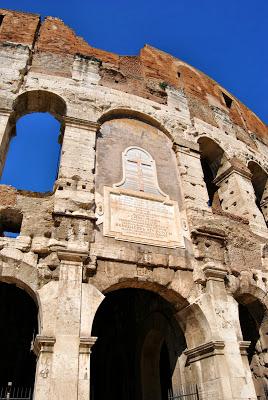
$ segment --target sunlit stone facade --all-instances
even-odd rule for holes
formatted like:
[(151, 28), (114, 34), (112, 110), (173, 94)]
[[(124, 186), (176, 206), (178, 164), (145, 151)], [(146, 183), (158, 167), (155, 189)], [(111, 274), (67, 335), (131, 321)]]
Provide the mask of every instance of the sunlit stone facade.
[[(0, 168), (8, 156), (8, 147), (19, 117), (32, 112), (49, 112), (61, 122), (61, 154), (58, 173), (53, 192), (45, 194), (31, 192), (0, 184), (0, 278), (2, 347), (7, 349), (1, 360), (1, 374), (14, 385), (34, 382), (34, 400), (166, 400), (193, 385), (201, 400), (254, 400), (266, 398), (268, 371), (267, 280), (268, 276), (267, 217), (268, 128), (261, 120), (216, 82), (184, 62), (150, 46), (145, 46), (138, 56), (121, 56), (92, 48), (58, 19), (50, 17), (41, 22), (38, 15), (1, 10), (0, 37)], [(22, 309), (22, 323), (15, 312), (26, 300), (22, 297), (15, 304), (16, 290), (33, 300), (33, 304)], [(17, 357), (26, 345), (33, 361)], [(19, 333), (18, 324), (29, 325), (29, 333)], [(18, 232), (17, 238), (6, 237), (5, 231)], [(35, 308), (37, 321), (26, 318)], [(2, 373), (8, 364), (10, 375)], [(23, 378), (16, 369), (24, 370)], [(27, 336), (20, 346), (22, 335)], [(11, 322), (7, 316), (15, 315)]]

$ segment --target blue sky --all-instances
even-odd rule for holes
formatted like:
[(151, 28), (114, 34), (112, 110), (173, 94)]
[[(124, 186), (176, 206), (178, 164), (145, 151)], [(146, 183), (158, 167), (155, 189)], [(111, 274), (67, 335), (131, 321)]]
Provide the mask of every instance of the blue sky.
[(213, 78), (242, 101), (267, 123), (268, 119), (268, 107), (266, 97), (268, 90), (268, 53), (267, 48), (268, 0), (226, 0), (222, 1), (210, 0), (101, 0), (77, 1), (69, 0), (62, 1), (48, 0), (43, 1), (33, 0), (1, 0), (1, 7), (6, 8), (38, 13), (44, 16), (50, 15), (58, 17), (82, 36), (93, 46), (124, 55), (133, 55), (138, 53), (140, 48), (146, 43), (161, 49), (185, 61), (204, 72)]
[(60, 146), (58, 142), (58, 138), (60, 133), (60, 125), (58, 121), (48, 113), (37, 113), (26, 115), (18, 120), (16, 128), (16, 135), (11, 141), (7, 158), (1, 179), (1, 184), (8, 184), (20, 189), (44, 192), (51, 191), (53, 187), (57, 172), (59, 159)]

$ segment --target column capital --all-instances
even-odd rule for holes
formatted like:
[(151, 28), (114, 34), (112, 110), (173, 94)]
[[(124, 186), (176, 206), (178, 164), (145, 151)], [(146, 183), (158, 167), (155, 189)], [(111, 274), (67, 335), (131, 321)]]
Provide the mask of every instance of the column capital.
[(216, 340), (215, 341), (211, 341), (200, 345), (194, 348), (187, 350), (184, 351), (185, 356), (186, 354), (187, 360), (187, 364), (190, 364), (208, 357), (219, 355), (223, 355), (224, 353), (224, 349), (225, 345), (224, 341)]
[(51, 353), (53, 352), (53, 348), (56, 341), (55, 337), (51, 336), (47, 336), (37, 335), (34, 341), (33, 348), (33, 350), (36, 356), (38, 357), (40, 353)]
[(89, 337), (80, 337), (79, 349), (79, 353), (82, 354), (89, 354), (91, 353), (91, 349), (96, 342), (97, 341), (97, 337), (92, 337), (93, 336)]
[(64, 261), (77, 264), (77, 263), (81, 263), (85, 261), (88, 258), (89, 254), (88, 252), (71, 250), (65, 249), (60, 249), (62, 250), (58, 250), (57, 253), (58, 258), (62, 261)]
[(224, 269), (217, 266), (212, 262), (210, 263), (208, 263), (204, 266), (203, 271), (208, 281), (210, 280), (217, 281), (224, 281), (225, 278), (227, 274), (227, 271)]
[(89, 130), (95, 132), (99, 129), (100, 125), (98, 122), (91, 121), (69, 116), (66, 116), (64, 120), (65, 122), (65, 126), (69, 126), (78, 127)]

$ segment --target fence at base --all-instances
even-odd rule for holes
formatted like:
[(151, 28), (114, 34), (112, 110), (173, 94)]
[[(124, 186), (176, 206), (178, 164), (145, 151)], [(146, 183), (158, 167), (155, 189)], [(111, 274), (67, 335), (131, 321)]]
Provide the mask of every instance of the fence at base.
[(13, 385), (10, 381), (6, 386), (0, 386), (0, 400), (32, 400), (32, 391), (33, 391), (31, 387), (26, 387)]
[(169, 394), (168, 399), (171, 400), (200, 400), (198, 388), (198, 385), (194, 384), (192, 385), (182, 386), (178, 388), (174, 392)]

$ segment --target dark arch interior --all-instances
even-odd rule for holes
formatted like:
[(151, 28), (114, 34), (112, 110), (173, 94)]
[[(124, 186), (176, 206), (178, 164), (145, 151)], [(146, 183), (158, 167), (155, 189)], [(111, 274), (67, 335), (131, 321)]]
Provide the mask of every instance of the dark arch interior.
[(206, 158), (201, 158), (201, 163), (203, 171), (204, 176), (204, 180), (207, 188), (209, 198), (208, 203), (209, 206), (211, 207), (213, 204), (214, 199), (215, 195), (216, 194), (218, 189), (217, 185), (213, 182), (214, 178), (213, 173), (210, 167), (209, 163)]
[[(267, 179), (268, 178), (266, 173), (265, 172), (257, 163), (253, 162), (249, 162), (248, 166), (252, 174), (252, 183), (256, 197), (256, 204), (260, 211), (263, 213), (262, 205), (261, 202), (267, 200), (268, 196)], [(264, 207), (267, 208), (266, 204)]]
[(173, 307), (157, 294), (141, 289), (121, 289), (108, 294), (96, 314), (93, 325), (92, 335), (98, 337), (97, 341), (92, 350), (91, 361), (91, 400), (102, 400), (106, 398), (110, 400), (168, 400), (168, 394), (172, 392), (172, 376), (177, 359), (186, 347), (184, 336), (173, 316)]
[(222, 160), (224, 156), (224, 152), (214, 141), (210, 139), (205, 137), (201, 137), (198, 142), (200, 146), (201, 162), (202, 167), (204, 176), (204, 180), (207, 188), (209, 198), (208, 201), (208, 205), (216, 208), (220, 208), (220, 204), (219, 199), (217, 192), (219, 187), (213, 182), (216, 177), (218, 171), (222, 164)]
[(0, 336), (0, 341), (2, 345), (1, 351), (0, 374), (0, 386), (6, 386), (8, 382), (12, 382), (14, 386), (33, 387), (35, 377), (36, 359), (31, 347), (32, 342), (37, 332), (38, 323), (37, 322), (37, 308), (32, 298), (23, 290), (14, 285), (0, 282), (0, 319), (1, 323)]
[(265, 362), (268, 349), (268, 342), (267, 338), (268, 328), (268, 323), (267, 312), (261, 303), (257, 299), (252, 299), (252, 301), (239, 304), (239, 315), (240, 323), (243, 339), (245, 341), (250, 341), (250, 345), (248, 349), (248, 359), (257, 396), (258, 399), (268, 399), (268, 386), (267, 367)]
[(249, 363), (251, 363), (254, 353), (255, 355), (255, 350), (257, 342), (260, 338), (259, 329), (257, 325), (257, 322), (253, 317), (248, 306), (241, 304), (239, 304), (239, 315), (241, 330), (242, 332), (243, 340), (248, 341), (252, 342), (251, 343), (248, 349), (248, 355)]

